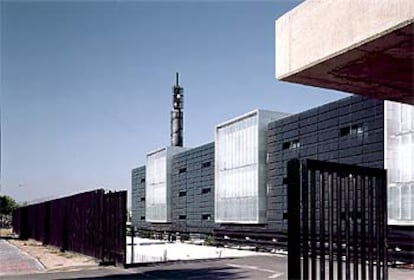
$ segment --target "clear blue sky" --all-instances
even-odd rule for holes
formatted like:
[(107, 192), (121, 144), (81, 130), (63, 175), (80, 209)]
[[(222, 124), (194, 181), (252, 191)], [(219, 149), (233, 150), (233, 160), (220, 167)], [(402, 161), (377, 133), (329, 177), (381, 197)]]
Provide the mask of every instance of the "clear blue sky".
[(280, 82), (274, 78), (274, 20), (297, 5), (301, 1), (225, 1), (127, 1), (100, 2), (88, 1), (44, 2), (29, 1), (25, 2), (1, 1), (1, 63), (2, 187), (0, 193), (10, 195), (19, 201), (31, 201), (39, 198), (60, 196), (99, 187), (130, 190), (132, 168), (144, 165), (146, 152), (169, 144), (169, 124), (171, 93), (176, 71), (180, 72), (185, 98), (185, 146), (193, 147), (213, 141), (215, 125), (228, 119), (257, 108), (295, 113), (347, 96), (337, 92)]

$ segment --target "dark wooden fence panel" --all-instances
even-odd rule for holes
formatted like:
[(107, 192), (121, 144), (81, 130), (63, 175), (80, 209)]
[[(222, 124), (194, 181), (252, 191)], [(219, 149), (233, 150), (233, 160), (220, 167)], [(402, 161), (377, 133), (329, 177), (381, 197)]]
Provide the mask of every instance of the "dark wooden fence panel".
[(105, 195), (104, 200), (103, 231), (107, 233), (103, 237), (103, 255), (104, 259), (115, 260), (116, 263), (121, 264), (125, 263), (126, 237), (126, 206), (127, 192), (119, 192), (117, 193), (109, 193)]
[(64, 231), (65, 228), (67, 228), (66, 213), (66, 204), (67, 200), (62, 198), (63, 199), (58, 199), (50, 201), (50, 224), (49, 231), (50, 229), (49, 235), (50, 237), (49, 244), (60, 247), (64, 250), (67, 249), (67, 235)]
[(69, 217), (68, 222), (69, 233), (68, 240), (68, 249), (74, 251), (81, 252), (84, 254), (100, 258), (102, 254), (102, 231), (99, 229), (102, 222), (102, 212), (103, 208), (102, 201), (104, 194), (103, 190), (97, 190), (99, 191), (90, 192), (80, 195), (70, 197), (69, 202), (67, 206), (68, 216)]
[(31, 205), (26, 207), (28, 207), (28, 232), (29, 236), (35, 239), (37, 239), (37, 235), (38, 226), (37, 228), (38, 221), (37, 214), (37, 209), (36, 205)]
[(77, 252), (98, 258), (105, 262), (114, 262), (118, 264), (124, 264), (125, 260), (126, 236), (126, 217), (127, 213), (126, 206), (126, 191), (118, 192), (112, 192), (105, 194), (104, 190), (100, 189), (71, 196), (22, 207), (15, 210), (13, 214), (13, 227), (15, 232), (23, 239), (32, 238), (47, 244), (53, 245), (61, 248), (61, 250), (68, 250)]

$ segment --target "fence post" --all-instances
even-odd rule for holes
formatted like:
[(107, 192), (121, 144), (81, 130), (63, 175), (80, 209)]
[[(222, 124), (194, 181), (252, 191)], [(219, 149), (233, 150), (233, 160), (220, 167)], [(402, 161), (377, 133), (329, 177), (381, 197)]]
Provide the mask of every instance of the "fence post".
[(301, 279), (301, 263), (300, 240), (300, 162), (297, 158), (289, 161), (287, 166), (288, 208), (288, 279)]
[(131, 264), (135, 263), (134, 262), (134, 244), (135, 230), (134, 226), (132, 226), (131, 231)]

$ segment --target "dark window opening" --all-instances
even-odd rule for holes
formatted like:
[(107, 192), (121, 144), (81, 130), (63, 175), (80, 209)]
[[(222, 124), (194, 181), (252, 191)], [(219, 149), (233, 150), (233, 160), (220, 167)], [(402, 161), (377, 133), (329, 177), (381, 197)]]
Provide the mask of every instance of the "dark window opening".
[(186, 219), (186, 215), (179, 215), (179, 219), (181, 220), (185, 220)]
[(202, 164), (202, 168), (210, 167), (211, 166), (211, 162), (206, 162)]
[(297, 139), (294, 140), (286, 142), (283, 143), (282, 148), (283, 150), (287, 150), (287, 149), (291, 150), (300, 148), (300, 141)]
[(288, 213), (286, 212), (284, 213), (283, 214), (283, 219), (286, 219), (287, 221), (288, 217)]
[(202, 194), (206, 194), (211, 192), (211, 188), (206, 188), (202, 189), (202, 193), (201, 191)]
[(145, 197), (141, 197), (140, 200), (141, 201), (145, 201)]
[(201, 220), (210, 220), (211, 219), (211, 215), (209, 214), (202, 214), (201, 218), (203, 219)]
[(340, 136), (343, 137), (341, 136), (346, 136), (350, 134), (350, 127), (344, 127), (340, 129)]
[(179, 170), (179, 174), (185, 173), (187, 171), (186, 168), (180, 168)]
[(139, 181), (142, 183), (146, 182), (145, 181), (145, 178), (143, 178)]
[(361, 135), (364, 133), (364, 129), (362, 124), (355, 124), (355, 125), (343, 127), (340, 130), (340, 135), (341, 137), (346, 136), (356, 136)]
[(141, 220), (145, 220), (145, 216), (141, 216), (140, 218)]
[(180, 192), (179, 193), (180, 198), (181, 197), (186, 196), (186, 191), (182, 191)]

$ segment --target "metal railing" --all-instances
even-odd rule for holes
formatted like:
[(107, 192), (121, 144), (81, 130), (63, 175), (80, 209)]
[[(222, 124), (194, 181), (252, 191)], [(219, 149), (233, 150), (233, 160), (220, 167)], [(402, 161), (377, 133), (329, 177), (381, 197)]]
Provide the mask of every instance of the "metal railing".
[(288, 279), (295, 279), (388, 279), (387, 242), (386, 170), (311, 160), (295, 160), (288, 161)]

